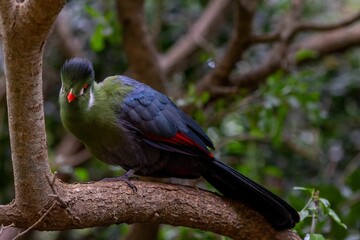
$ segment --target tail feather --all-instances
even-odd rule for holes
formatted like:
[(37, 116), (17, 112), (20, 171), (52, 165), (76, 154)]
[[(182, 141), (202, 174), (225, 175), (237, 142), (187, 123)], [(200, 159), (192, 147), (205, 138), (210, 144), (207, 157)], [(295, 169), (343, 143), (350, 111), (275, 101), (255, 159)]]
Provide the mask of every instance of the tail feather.
[(246, 177), (230, 167), (216, 160), (211, 161), (204, 161), (206, 164), (205, 169), (202, 174), (205, 179), (225, 196), (238, 200), (248, 204), (265, 217), (273, 226), (275, 228), (280, 230), (285, 229), (293, 228), (299, 220), (299, 216), (296, 210), (279, 197), (267, 189)]

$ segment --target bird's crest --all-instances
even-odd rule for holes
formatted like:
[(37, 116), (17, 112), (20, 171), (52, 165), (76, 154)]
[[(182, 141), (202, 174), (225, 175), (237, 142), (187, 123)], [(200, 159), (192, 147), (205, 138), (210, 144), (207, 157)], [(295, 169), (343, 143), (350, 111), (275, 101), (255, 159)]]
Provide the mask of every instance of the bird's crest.
[(61, 74), (62, 78), (73, 82), (82, 81), (89, 78), (93, 79), (94, 77), (94, 72), (92, 64), (90, 61), (84, 58), (73, 58), (71, 59), (66, 61), (63, 66), (61, 70)]

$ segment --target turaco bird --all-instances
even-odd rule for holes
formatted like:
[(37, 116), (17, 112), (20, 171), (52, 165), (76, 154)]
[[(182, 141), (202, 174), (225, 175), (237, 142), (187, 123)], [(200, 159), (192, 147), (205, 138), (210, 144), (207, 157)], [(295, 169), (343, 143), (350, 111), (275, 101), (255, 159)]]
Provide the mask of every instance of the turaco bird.
[(291, 228), (299, 221), (299, 216), (296, 210), (275, 194), (226, 165), (216, 159), (209, 150), (214, 148), (213, 143), (201, 128), (194, 120), (179, 109), (168, 97), (144, 84), (125, 76), (112, 76), (99, 83), (94, 81), (94, 70), (91, 62), (86, 59), (74, 58), (65, 62), (61, 70), (62, 85), (59, 96), (61, 117), (64, 127), (79, 139), (95, 157), (109, 164), (119, 165), (128, 172), (121, 178), (132, 186), (128, 179), (132, 174), (164, 178), (170, 177), (192, 179), (202, 176), (220, 192), (225, 196), (244, 202), (260, 213), (271, 223), (274, 228), (279, 230)]

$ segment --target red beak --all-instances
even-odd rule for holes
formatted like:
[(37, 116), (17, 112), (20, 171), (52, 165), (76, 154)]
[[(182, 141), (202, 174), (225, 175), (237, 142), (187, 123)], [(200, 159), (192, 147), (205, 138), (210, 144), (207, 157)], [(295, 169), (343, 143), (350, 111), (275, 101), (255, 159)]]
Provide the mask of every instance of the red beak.
[(71, 90), (67, 96), (67, 99), (69, 103), (76, 99), (76, 97), (72, 92)]

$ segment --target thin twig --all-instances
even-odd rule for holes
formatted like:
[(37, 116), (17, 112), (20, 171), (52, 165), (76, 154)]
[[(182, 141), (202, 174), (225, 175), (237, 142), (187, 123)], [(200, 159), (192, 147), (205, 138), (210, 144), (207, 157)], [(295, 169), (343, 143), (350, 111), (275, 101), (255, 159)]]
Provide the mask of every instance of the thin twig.
[(62, 207), (68, 209), (68, 207), (66, 203), (62, 200), (56, 192), (54, 185), (56, 179), (55, 178), (55, 174), (52, 180), (50, 178), (48, 175), (45, 175), (46, 178), (53, 193), (49, 196), (54, 197), (48, 201), (51, 202), (49, 201), (54, 201), (49, 209), (47, 209), (45, 213), (32, 225), (28, 228), (13, 238), (13, 240), (15, 240), (22, 236), (28, 232), (32, 229), (43, 220), (46, 216), (53, 208), (56, 205), (56, 200), (57, 202), (59, 202), (61, 206)]
[(359, 168), (360, 164), (360, 152), (359, 152), (354, 156), (356, 157), (352, 158), (340, 175), (338, 178), (339, 180), (337, 181), (341, 184), (344, 184), (345, 182), (353, 172)]
[(319, 192), (317, 189), (314, 193), (314, 195), (312, 196), (316, 211), (313, 212), (312, 216), (312, 220), (311, 224), (310, 233), (315, 233), (317, 222), (317, 216), (316, 212), (319, 211)]
[(339, 21), (335, 23), (329, 24), (323, 24), (307, 22), (300, 22), (296, 27), (295, 31), (327, 31), (334, 30), (339, 28), (344, 27), (356, 22), (356, 21), (360, 20), (360, 11), (355, 14), (349, 17)]
[(52, 181), (48, 175), (45, 176), (53, 193), (49, 195), (59, 202), (61, 207), (62, 208), (66, 209), (66, 210), (70, 216), (71, 216), (76, 220), (79, 222), (80, 222), (80, 218), (77, 217), (71, 210), (69, 206), (59, 195), (55, 189), (55, 188), (56, 172), (55, 172)]
[(28, 232), (32, 229), (43, 220), (46, 216), (52, 209), (56, 204), (56, 202), (53, 202), (53, 203), (47, 211), (32, 225), (28, 228), (22, 232), (17, 235), (17, 236), (12, 239), (13, 240), (15, 240), (22, 236)]
[(255, 44), (258, 43), (268, 43), (275, 42), (280, 40), (280, 33), (278, 32), (274, 33), (273, 33), (261, 35), (255, 35), (251, 36), (251, 40), (250, 38), (251, 43)]
[(63, 201), (57, 193), (54, 187), (55, 179), (55, 175), (54, 175), (52, 180), (49, 179), (51, 178), (47, 175), (45, 175), (46, 178), (53, 193), (52, 195), (49, 195), (55, 198), (60, 204), (62, 208), (66, 208), (67, 210), (68, 206), (67, 204), (64, 200)]
[(5, 225), (1, 224), (0, 229), (0, 236), (2, 234), (4, 230), (10, 227), (15, 227), (15, 224), (13, 223), (7, 226), (3, 226)]
[[(335, 30), (352, 24), (359, 20), (360, 20), (360, 11), (347, 18), (341, 20), (335, 23), (330, 24), (326, 24), (310, 22), (303, 21), (297, 22), (293, 24), (287, 29), (288, 35), (292, 39), (297, 33), (307, 31), (316, 31), (318, 32)], [(270, 43), (279, 41), (283, 32), (285, 32), (283, 28), (281, 32), (277, 31), (273, 33), (266, 34), (260, 35), (254, 35), (251, 37), (251, 41), (253, 44), (262, 43)], [(297, 12), (295, 15), (298, 15), (298, 9)], [(292, 8), (296, 9), (295, 7)]]

